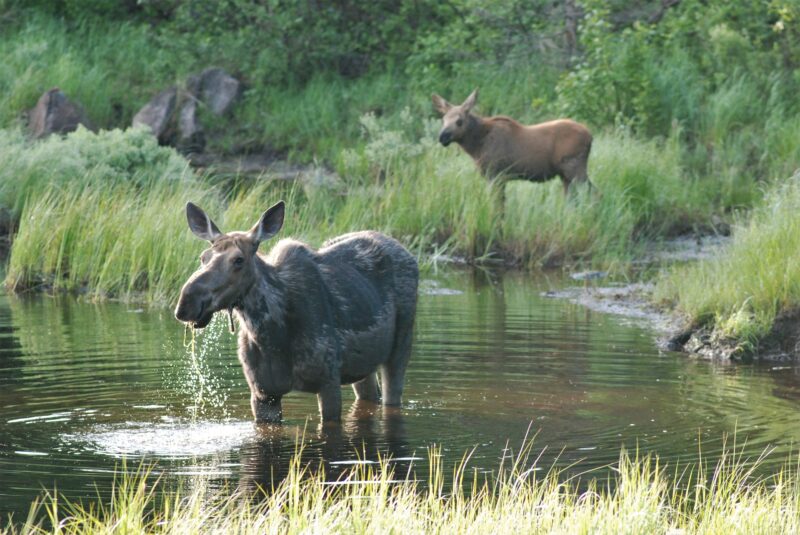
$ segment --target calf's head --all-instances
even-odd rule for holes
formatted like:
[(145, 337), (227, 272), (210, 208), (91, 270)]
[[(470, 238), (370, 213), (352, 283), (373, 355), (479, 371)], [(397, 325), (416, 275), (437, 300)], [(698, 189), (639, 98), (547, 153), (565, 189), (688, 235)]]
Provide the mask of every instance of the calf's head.
[(449, 103), (443, 98), (437, 94), (432, 94), (432, 99), (435, 109), (441, 113), (443, 118), (443, 125), (439, 135), (439, 141), (443, 146), (447, 146), (452, 142), (458, 142), (462, 140), (471, 122), (471, 117), (470, 112), (476, 103), (479, 90), (475, 89), (462, 104), (457, 106)]
[(280, 201), (265, 212), (250, 231), (223, 234), (204, 211), (192, 203), (187, 203), (186, 210), (189, 227), (196, 236), (211, 243), (211, 247), (202, 252), (200, 256), (200, 267), (183, 286), (175, 312), (175, 316), (178, 320), (191, 325), (195, 328), (203, 328), (209, 323), (214, 313), (218, 311), (233, 308), (255, 284), (257, 275), (256, 265), (257, 251), (260, 243), (276, 234), (283, 225), (284, 215), (284, 202)]

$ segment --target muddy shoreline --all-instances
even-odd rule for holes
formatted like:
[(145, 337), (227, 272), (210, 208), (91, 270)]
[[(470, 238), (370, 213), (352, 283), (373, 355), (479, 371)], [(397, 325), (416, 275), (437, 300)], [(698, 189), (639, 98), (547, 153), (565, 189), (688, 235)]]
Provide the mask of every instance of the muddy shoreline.
[[(771, 332), (755, 344), (725, 336), (707, 325), (693, 325), (676, 311), (655, 304), (652, 295), (654, 284), (647, 282), (604, 284), (595, 282), (597, 277), (584, 277), (580, 274), (573, 274), (573, 279), (583, 281), (583, 285), (545, 293), (545, 297), (565, 299), (594, 311), (617, 315), (627, 321), (646, 326), (655, 330), (657, 347), (663, 351), (682, 352), (691, 357), (720, 362), (774, 362), (791, 361), (800, 358), (800, 309), (785, 311), (778, 316)], [(711, 257), (730, 240), (723, 236), (692, 237), (679, 238), (660, 245), (632, 263), (648, 266), (669, 264), (676, 262), (691, 262)]]

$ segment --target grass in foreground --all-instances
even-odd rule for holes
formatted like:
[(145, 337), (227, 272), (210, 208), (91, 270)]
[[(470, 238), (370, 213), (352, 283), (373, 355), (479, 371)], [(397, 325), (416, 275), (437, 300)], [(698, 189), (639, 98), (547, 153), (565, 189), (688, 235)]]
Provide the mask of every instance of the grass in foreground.
[[(7, 533), (329, 533), (612, 533), (684, 533), (794, 533), (800, 530), (800, 480), (796, 469), (788, 465), (774, 476), (763, 478), (755, 475), (766, 455), (751, 460), (729, 449), (711, 469), (702, 461), (694, 466), (668, 468), (651, 456), (632, 456), (623, 451), (608, 481), (592, 479), (580, 486), (554, 468), (541, 475), (530, 462), (530, 444), (516, 458), (504, 460), (492, 481), (481, 483), (471, 479), (468, 454), (448, 477), (437, 449), (429, 451), (430, 469), (427, 481), (416, 481), (394, 471), (386, 459), (375, 468), (363, 465), (352, 469), (333, 484), (302, 466), (297, 455), (292, 462), (287, 478), (264, 494), (212, 490), (201, 484), (186, 492), (164, 491), (157, 483), (152, 486), (146, 472), (122, 477), (115, 485), (110, 503), (74, 503), (50, 493), (32, 505), (28, 518), (6, 528)], [(445, 480), (454, 491), (445, 492)]]
[(749, 220), (734, 228), (732, 243), (720, 254), (714, 258), (689, 266), (678, 267), (662, 277), (656, 289), (656, 299), (673, 303), (696, 326), (710, 325), (717, 335), (742, 341), (752, 349), (757, 346), (759, 339), (770, 333), (776, 318), (780, 313), (796, 309), (800, 300), (800, 221), (797, 216), (800, 206), (800, 174), (795, 174), (793, 178), (773, 188), (762, 205), (754, 210)]

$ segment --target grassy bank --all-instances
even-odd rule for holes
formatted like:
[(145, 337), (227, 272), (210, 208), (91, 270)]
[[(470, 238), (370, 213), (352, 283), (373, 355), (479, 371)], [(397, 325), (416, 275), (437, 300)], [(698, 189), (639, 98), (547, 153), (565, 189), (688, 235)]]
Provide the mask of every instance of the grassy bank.
[[(259, 497), (241, 491), (213, 490), (199, 482), (185, 492), (166, 491), (150, 481), (146, 473), (120, 477), (110, 503), (71, 503), (53, 494), (34, 504), (28, 517), (6, 527), (6, 533), (301, 533), (338, 532), (361, 533), (623, 533), (639, 534), (676, 533), (792, 533), (800, 529), (800, 481), (795, 467), (787, 467), (768, 479), (755, 476), (761, 459), (748, 459), (730, 451), (714, 467), (702, 462), (692, 466), (666, 467), (653, 457), (632, 457), (623, 451), (610, 479), (598, 481), (584, 474), (580, 491), (578, 480), (566, 478), (555, 469), (539, 473), (524, 454), (504, 461), (491, 482), (473, 482), (467, 459), (450, 476), (443, 467), (439, 450), (430, 451), (431, 466), (427, 481), (418, 482), (394, 471), (390, 462), (383, 461), (377, 468), (360, 466), (348, 471), (334, 484), (326, 483), (323, 473), (312, 474), (294, 459), (287, 478)], [(445, 492), (445, 483), (454, 491)]]
[(757, 350), (760, 341), (771, 333), (778, 315), (796, 310), (800, 301), (800, 224), (796, 215), (800, 209), (800, 174), (795, 174), (792, 178), (771, 190), (762, 205), (753, 211), (751, 216), (734, 227), (732, 243), (717, 257), (693, 265), (676, 268), (661, 278), (656, 289), (656, 298), (672, 304), (696, 327), (709, 327), (716, 338), (741, 343), (746, 350)]
[[(282, 10), (255, 9), (247, 0), (208, 4), (202, 11), (192, 2), (119, 6), (41, 1), (35, 5), (11, 0), (0, 4), (6, 29), (0, 36), (0, 154), (0, 217), (7, 211), (16, 228), (5, 284), (18, 290), (40, 287), (85, 292), (92, 296), (167, 302), (194, 266), (201, 246), (186, 230), (181, 207), (190, 199), (203, 205), (225, 229), (248, 227), (261, 211), (282, 196), (290, 201), (286, 233), (318, 245), (331, 235), (372, 227), (398, 237), (424, 260), (440, 252), (476, 259), (494, 256), (532, 267), (582, 263), (624, 269), (644, 242), (686, 232), (724, 230), (736, 212), (760, 205), (763, 191), (776, 187), (800, 165), (800, 139), (795, 8), (780, 2), (760, 5), (739, 1), (712, 6), (683, 1), (653, 23), (618, 6), (585, 0), (576, 46), (568, 54), (563, 41), (564, 15), (554, 7), (539, 12), (517, 1), (485, 7), (469, 0), (450, 2), (404, 2), (309, 13), (304, 2), (284, 2)], [(503, 218), (469, 158), (456, 147), (445, 149), (435, 144), (437, 122), (428, 97), (434, 90), (457, 102), (476, 86), (480, 86), (479, 112), (508, 114), (527, 123), (565, 115), (587, 122), (596, 135), (588, 171), (603, 195), (594, 197), (580, 191), (565, 200), (558, 184), (510, 183)], [(120, 131), (152, 94), (211, 64), (222, 65), (242, 79), (246, 88), (232, 115), (207, 121), (210, 150), (219, 152), (276, 151), (295, 161), (311, 162), (339, 173), (340, 183), (330, 188), (238, 179), (221, 182), (210, 176), (195, 176), (180, 156), (138, 132)], [(769, 329), (771, 310), (795, 307), (794, 292), (759, 299), (759, 290), (703, 279), (678, 289), (681, 275), (661, 284), (660, 298), (673, 301), (696, 324), (715, 321), (727, 331), (750, 340)], [(20, 113), (53, 85), (83, 104), (94, 124), (104, 130), (33, 143), (23, 139)], [(366, 39), (374, 29), (385, 33), (386, 41)], [(734, 277), (734, 268), (713, 276)]]
[(203, 205), (225, 230), (249, 228), (267, 206), (284, 197), (290, 206), (283, 236), (293, 236), (317, 245), (337, 234), (359, 229), (379, 229), (399, 238), (424, 261), (441, 252), (475, 259), (497, 254), (532, 267), (569, 262), (593, 262), (599, 265), (624, 264), (647, 239), (711, 225), (721, 201), (713, 181), (687, 178), (681, 166), (679, 141), (642, 141), (622, 132), (611, 131), (597, 136), (590, 172), (602, 194), (596, 197), (585, 190), (564, 198), (559, 184), (509, 183), (505, 215), (501, 217), (489, 186), (465, 155), (436, 145), (431, 128), (418, 138), (410, 115), (390, 124), (367, 115), (363, 121), (368, 135), (364, 145), (341, 155), (345, 179), (329, 187), (262, 179), (219, 182), (212, 177), (195, 175), (174, 151), (159, 146), (144, 132), (136, 130), (92, 133), (85, 130), (31, 145), (18, 133), (5, 131), (0, 138), (0, 152), (7, 164), (0, 172), (0, 204), (10, 206), (19, 221), (11, 251), (5, 284), (15, 290), (43, 287), (86, 293), (95, 298), (114, 297), (167, 303), (196, 265), (196, 256), (203, 247), (187, 230), (183, 208), (188, 199)]

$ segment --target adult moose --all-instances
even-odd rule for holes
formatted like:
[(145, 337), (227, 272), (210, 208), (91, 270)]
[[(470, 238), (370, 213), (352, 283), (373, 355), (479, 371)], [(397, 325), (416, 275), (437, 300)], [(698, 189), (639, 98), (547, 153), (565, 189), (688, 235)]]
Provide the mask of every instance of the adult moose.
[(491, 180), (501, 175), (506, 180), (518, 179), (541, 182), (560, 176), (566, 194), (572, 182), (588, 182), (587, 164), (593, 138), (586, 126), (568, 119), (562, 119), (526, 126), (511, 118), (503, 116), (481, 117), (471, 112), (477, 101), (478, 90), (476, 88), (460, 106), (453, 105), (437, 94), (432, 95), (433, 106), (443, 115), (443, 126), (439, 135), (439, 142), (446, 147), (453, 142), (458, 143), (473, 159), (483, 175)]
[(257, 423), (276, 423), (282, 419), (281, 397), (292, 390), (316, 393), (323, 422), (339, 422), (341, 411), (341, 384), (352, 384), (358, 399), (374, 401), (381, 399), (375, 371), (380, 369), (383, 405), (397, 405), (401, 402), (406, 367), (410, 356), (417, 297), (418, 269), (416, 259), (397, 241), (377, 232), (369, 231), (351, 233), (330, 240), (318, 251), (290, 238), (280, 241), (265, 258), (257, 252), (260, 243), (274, 236), (282, 228), (285, 208), (282, 200), (266, 211), (250, 231), (223, 234), (203, 210), (189, 202), (185, 208), (191, 232), (212, 244), (200, 256), (201, 266), (183, 286), (175, 312), (176, 318), (196, 328), (205, 328), (216, 311), (226, 311), (237, 318), (240, 329), (238, 356), (251, 391), (251, 408)]

